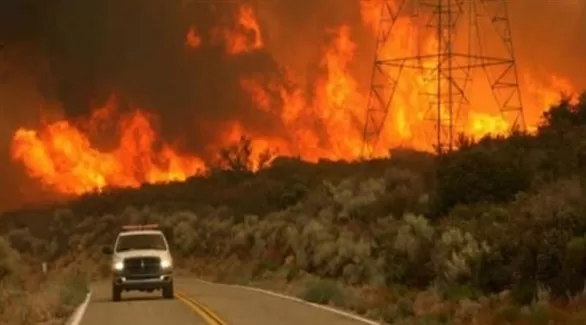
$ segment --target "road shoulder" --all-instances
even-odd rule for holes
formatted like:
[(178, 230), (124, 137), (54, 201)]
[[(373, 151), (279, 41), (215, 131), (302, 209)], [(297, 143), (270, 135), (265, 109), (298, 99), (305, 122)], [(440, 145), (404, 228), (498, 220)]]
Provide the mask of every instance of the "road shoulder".
[(91, 300), (92, 295), (92, 291), (90, 290), (87, 294), (85, 299), (84, 300), (75, 310), (66, 323), (68, 325), (80, 325), (84, 315)]

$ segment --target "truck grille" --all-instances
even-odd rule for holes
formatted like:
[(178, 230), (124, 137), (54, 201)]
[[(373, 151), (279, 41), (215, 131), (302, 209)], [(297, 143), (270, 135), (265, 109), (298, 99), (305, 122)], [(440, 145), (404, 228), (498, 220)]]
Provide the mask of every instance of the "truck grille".
[(137, 257), (135, 258), (128, 258), (124, 260), (124, 269), (126, 273), (133, 274), (149, 274), (158, 272), (160, 269), (160, 258), (156, 257)]

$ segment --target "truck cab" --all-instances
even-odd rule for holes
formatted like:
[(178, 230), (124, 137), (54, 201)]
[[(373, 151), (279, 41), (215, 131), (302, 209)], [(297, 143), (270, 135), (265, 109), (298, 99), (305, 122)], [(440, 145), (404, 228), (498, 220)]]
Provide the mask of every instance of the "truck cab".
[(120, 301), (122, 297), (122, 292), (132, 291), (151, 292), (158, 290), (162, 290), (162, 296), (167, 299), (173, 299), (174, 295), (173, 274), (173, 261), (167, 240), (163, 232), (158, 229), (158, 225), (129, 225), (122, 227), (122, 231), (118, 234), (113, 247), (104, 247), (103, 252), (112, 256), (111, 264), (112, 274), (112, 301)]

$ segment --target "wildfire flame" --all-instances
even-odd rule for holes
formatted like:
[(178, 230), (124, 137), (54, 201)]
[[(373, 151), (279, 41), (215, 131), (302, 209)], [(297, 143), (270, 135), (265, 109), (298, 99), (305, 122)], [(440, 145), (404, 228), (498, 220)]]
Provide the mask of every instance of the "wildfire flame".
[[(137, 187), (144, 183), (181, 181), (206, 169), (206, 164), (201, 158), (179, 153), (178, 147), (161, 141), (154, 127), (155, 118), (139, 108), (119, 117), (117, 146), (110, 150), (100, 150), (90, 139), (89, 133), (102, 121), (113, 121), (117, 111), (116, 97), (112, 97), (105, 106), (97, 109), (85, 124), (62, 120), (45, 124), (40, 129), (20, 128), (15, 132), (12, 143), (12, 158), (25, 166), (30, 176), (41, 181), (44, 185), (58, 192), (77, 195), (103, 189), (109, 186), (124, 186)], [(351, 26), (343, 25), (329, 31), (330, 39), (323, 47), (319, 68), (324, 72), (313, 84), (311, 102), (300, 88), (286, 87), (281, 80), (268, 80), (250, 76), (241, 76), (240, 85), (250, 96), (260, 113), (276, 114), (283, 126), (283, 136), (268, 136), (257, 130), (249, 129), (239, 121), (225, 121), (223, 137), (213, 145), (219, 148), (238, 141), (242, 135), (252, 135), (253, 157), (268, 149), (276, 149), (281, 155), (298, 155), (313, 162), (320, 158), (341, 159), (354, 159), (359, 155), (362, 145), (362, 127), (365, 118), (366, 94), (360, 92), (358, 80), (350, 73), (349, 66), (355, 59), (356, 45), (353, 40)], [(378, 156), (388, 155), (388, 147), (403, 145), (425, 150), (430, 150), (430, 139), (422, 136), (424, 114), (412, 108), (420, 106), (418, 89), (429, 87), (425, 76), (412, 71), (407, 77), (407, 85), (396, 94), (385, 129), (380, 136)], [(220, 27), (210, 31), (210, 40), (223, 43), (227, 55), (237, 55), (263, 49), (264, 43), (259, 22), (252, 7), (241, 5), (232, 28)], [(560, 92), (575, 93), (570, 83), (558, 77), (553, 77), (549, 84), (540, 83), (527, 74), (525, 79), (530, 93), (537, 98), (535, 108), (526, 113), (529, 125), (536, 125), (543, 111), (560, 99)], [(471, 109), (463, 126), (469, 135), (477, 137), (489, 133), (503, 133), (509, 129), (508, 123), (497, 113)], [(362, 18), (365, 25), (375, 33), (379, 12), (372, 2), (362, 1)], [(417, 45), (410, 39), (400, 39), (389, 44), (388, 52), (405, 53)], [(185, 35), (185, 45), (195, 50), (201, 46), (201, 32), (190, 26)], [(395, 27), (407, 31), (412, 27), (407, 20), (399, 20)], [(284, 68), (287, 81), (295, 81), (297, 77)], [(433, 38), (425, 46), (432, 48), (436, 45)]]
[(223, 42), (226, 47), (227, 53), (233, 55), (248, 52), (258, 49), (261, 49), (264, 45), (261, 34), (260, 26), (258, 22), (253, 8), (247, 5), (243, 5), (239, 7), (235, 27), (236, 28), (232, 29), (225, 27), (220, 27), (212, 30), (211, 33), (212, 38), (217, 42)]
[(188, 47), (193, 48), (198, 48), (201, 44), (201, 38), (198, 34), (195, 27), (191, 26), (188, 30), (186, 37), (186, 41), (185, 42)]
[[(21, 128), (14, 133), (12, 157), (23, 163), (32, 177), (40, 179), (44, 184), (60, 192), (70, 194), (80, 194), (102, 189), (108, 186), (129, 187), (137, 187), (144, 183), (154, 183), (184, 180), (206, 167), (199, 158), (179, 155), (168, 143), (161, 144), (159, 148), (154, 147), (158, 137), (152, 126), (151, 118), (145, 113), (138, 110), (121, 118), (118, 124), (120, 135), (119, 144), (114, 150), (107, 152), (100, 151), (93, 146), (88, 137), (79, 127), (67, 121), (63, 120), (48, 124), (39, 131)], [(88, 123), (89, 127), (95, 127), (101, 120), (112, 118), (111, 114), (116, 111), (116, 97), (111, 97), (106, 106), (97, 109)]]

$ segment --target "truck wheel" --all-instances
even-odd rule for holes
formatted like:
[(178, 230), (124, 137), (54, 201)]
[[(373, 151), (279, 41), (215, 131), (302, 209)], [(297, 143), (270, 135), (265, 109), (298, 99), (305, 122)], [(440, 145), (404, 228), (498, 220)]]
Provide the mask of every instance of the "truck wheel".
[(168, 299), (173, 299), (174, 297), (174, 288), (173, 283), (172, 283), (165, 285), (162, 290), (162, 294), (163, 298)]
[(115, 302), (117, 302), (121, 300), (121, 297), (122, 293), (120, 288), (116, 288), (114, 285), (112, 288), (112, 300)]

